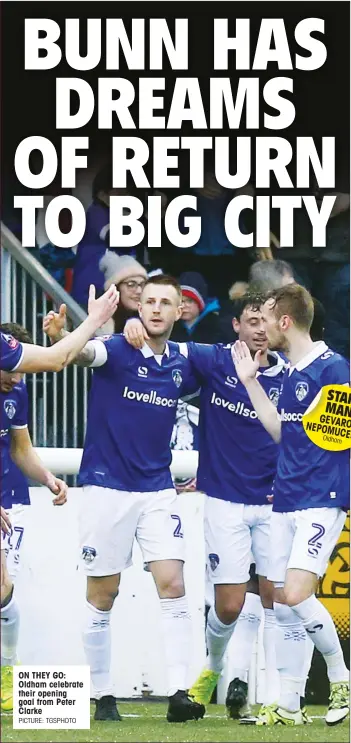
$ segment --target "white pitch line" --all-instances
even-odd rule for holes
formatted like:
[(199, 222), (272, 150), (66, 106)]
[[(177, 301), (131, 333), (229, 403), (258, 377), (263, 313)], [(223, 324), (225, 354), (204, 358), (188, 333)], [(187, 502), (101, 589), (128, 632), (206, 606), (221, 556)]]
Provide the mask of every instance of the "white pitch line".
[[(162, 719), (166, 719), (164, 715), (160, 714), (152, 715), (148, 715), (129, 713), (123, 713), (121, 717), (130, 718), (143, 718)], [(226, 716), (206, 714), (203, 719), (217, 719), (219, 720), (224, 719), (228, 719), (224, 717)], [(11, 712), (1, 711), (1, 717), (7, 717), (5, 716), (11, 717), (13, 716)], [(316, 720), (321, 719), (325, 719), (324, 715), (319, 715), (313, 716), (312, 714), (311, 719)]]

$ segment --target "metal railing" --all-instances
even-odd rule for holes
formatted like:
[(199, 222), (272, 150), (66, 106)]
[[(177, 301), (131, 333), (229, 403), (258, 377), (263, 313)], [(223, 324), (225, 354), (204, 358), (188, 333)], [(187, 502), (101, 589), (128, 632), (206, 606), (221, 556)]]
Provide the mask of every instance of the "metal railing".
[[(28, 249), (23, 248), (18, 240), (5, 225), (1, 224), (1, 323), (16, 322), (22, 325), (31, 333), (34, 343), (47, 346), (48, 340), (42, 329), (42, 320), (50, 309), (56, 309), (62, 303), (67, 304), (67, 314), (75, 327), (86, 318), (86, 313), (47, 271)], [(63, 370), (60, 374), (48, 372), (28, 375), (26, 379), (31, 404), (30, 423), (33, 444), (37, 446), (62, 447), (83, 447), (86, 424), (88, 390), (91, 373), (90, 369), (73, 366)]]

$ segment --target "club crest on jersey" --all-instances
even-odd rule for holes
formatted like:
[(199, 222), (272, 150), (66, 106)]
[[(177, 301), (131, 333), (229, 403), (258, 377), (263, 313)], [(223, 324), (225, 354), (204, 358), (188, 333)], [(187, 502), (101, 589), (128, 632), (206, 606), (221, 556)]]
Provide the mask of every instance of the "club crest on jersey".
[(214, 571), (215, 571), (219, 564), (220, 560), (218, 554), (214, 553), (210, 553), (208, 557), (209, 557), (210, 566), (213, 572)]
[(4, 339), (9, 346), (9, 347), (13, 349), (17, 347), (19, 344), (18, 340), (9, 334), (5, 334), (3, 333), (2, 335)]
[(16, 412), (16, 404), (14, 400), (8, 399), (4, 401), (4, 409), (6, 414), (10, 420), (13, 418)]
[(182, 382), (182, 375), (180, 370), (178, 369), (176, 369), (172, 371), (172, 378), (174, 382), (178, 389), (181, 386)]
[(300, 382), (296, 384), (295, 390), (296, 398), (301, 402), (305, 398), (308, 393), (309, 389), (309, 387), (308, 383), (304, 382)]
[(138, 369), (138, 376), (142, 378), (146, 378), (148, 373), (148, 371), (147, 367), (141, 366), (139, 366)]
[(95, 559), (97, 554), (96, 549), (88, 546), (83, 546), (82, 551), (82, 556), (83, 560), (87, 563), (92, 563), (94, 559)]
[(227, 376), (226, 378), (225, 385), (227, 385), (231, 387), (231, 388), (235, 388), (237, 384), (238, 380), (235, 376)]
[(278, 387), (271, 387), (268, 394), (269, 398), (273, 403), (276, 407), (278, 404), (280, 391)]

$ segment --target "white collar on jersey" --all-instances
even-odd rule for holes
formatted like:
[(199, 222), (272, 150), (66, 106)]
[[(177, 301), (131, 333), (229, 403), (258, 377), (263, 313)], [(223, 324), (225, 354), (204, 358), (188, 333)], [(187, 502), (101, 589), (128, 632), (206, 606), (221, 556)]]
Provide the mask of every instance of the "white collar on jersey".
[(283, 369), (287, 367), (287, 363), (277, 352), (273, 351), (268, 351), (268, 355), (274, 358), (276, 362), (274, 366), (270, 366), (266, 368), (262, 371), (257, 371), (256, 377), (262, 375), (271, 377), (275, 377), (283, 371)]
[(316, 341), (313, 347), (309, 353), (305, 355), (302, 359), (293, 366), (289, 366), (289, 377), (294, 370), (301, 371), (304, 369), (328, 350), (328, 346), (326, 345), (324, 341)]
[[(146, 344), (148, 343), (144, 343), (143, 347), (140, 350), (144, 357), (145, 358), (149, 358), (153, 356), (162, 356), (162, 354), (155, 354), (151, 348)], [(164, 353), (168, 358), (170, 354), (170, 352), (169, 347), (167, 343), (166, 344)]]

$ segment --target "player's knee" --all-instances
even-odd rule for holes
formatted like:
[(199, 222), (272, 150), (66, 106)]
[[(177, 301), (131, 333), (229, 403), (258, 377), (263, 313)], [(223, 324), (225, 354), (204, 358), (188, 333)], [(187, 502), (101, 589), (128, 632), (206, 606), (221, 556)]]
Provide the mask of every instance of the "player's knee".
[(184, 583), (182, 575), (174, 575), (168, 577), (166, 576), (158, 580), (157, 586), (159, 595), (162, 598), (179, 598), (183, 596), (185, 592)]
[(216, 613), (219, 619), (225, 624), (232, 624), (238, 617), (242, 609), (244, 603), (244, 599), (240, 596), (235, 596), (228, 598), (224, 601), (216, 602)]
[(289, 607), (293, 607), (297, 605), (303, 601), (306, 597), (305, 593), (301, 589), (299, 586), (289, 585), (291, 586), (286, 586), (284, 591), (285, 597), (286, 602)]
[(291, 607), (297, 606), (304, 601), (315, 595), (318, 584), (318, 579), (316, 574), (310, 572), (294, 569), (288, 569), (284, 589), (285, 602)]
[(113, 589), (110, 587), (106, 588), (101, 586), (87, 591), (87, 601), (91, 604), (97, 609), (101, 611), (109, 611), (112, 607), (115, 600), (118, 595), (119, 590), (118, 587)]
[(100, 594), (91, 599), (88, 598), (89, 603), (91, 603), (97, 609), (101, 611), (107, 611), (111, 610), (115, 599), (118, 594), (118, 590), (117, 593), (111, 594), (112, 593), (104, 594)]

